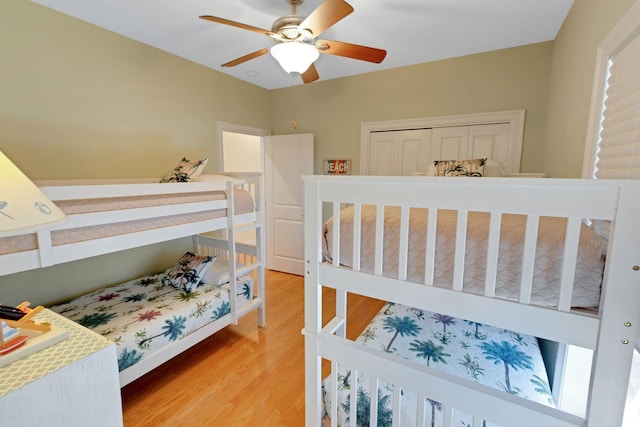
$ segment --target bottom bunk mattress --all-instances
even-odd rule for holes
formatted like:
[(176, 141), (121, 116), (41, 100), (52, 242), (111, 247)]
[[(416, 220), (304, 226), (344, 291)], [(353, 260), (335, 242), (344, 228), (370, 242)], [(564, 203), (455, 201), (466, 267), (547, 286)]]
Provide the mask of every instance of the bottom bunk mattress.
[[(378, 313), (356, 340), (360, 343), (473, 381), (527, 399), (549, 406), (555, 406), (538, 340), (534, 337), (478, 323), (388, 302)], [(350, 406), (353, 377), (348, 367), (339, 367), (337, 374), (338, 391), (337, 426), (350, 426)], [(357, 426), (369, 426), (371, 380), (365, 375), (358, 372), (356, 376)], [(391, 426), (392, 414), (393, 385), (380, 382), (378, 389), (378, 426)], [(417, 396), (413, 393), (403, 391), (401, 399), (401, 426), (415, 426), (417, 422)], [(423, 408), (425, 412), (425, 425), (444, 426), (444, 409), (441, 404), (426, 397)], [(472, 417), (453, 409), (453, 426), (474, 426)], [(323, 392), (325, 412), (331, 414), (331, 375), (324, 381)], [(483, 421), (482, 426), (494, 426)]]
[[(230, 313), (229, 284), (215, 285), (200, 283), (196, 289), (190, 292), (161, 284), (166, 272), (161, 272), (99, 290), (49, 308), (50, 309), (116, 342), (118, 359), (118, 367), (121, 371), (159, 352), (168, 344), (180, 340), (208, 324), (218, 321), (223, 322), (223, 318)], [(247, 275), (237, 280), (238, 307), (253, 299), (253, 279)]]

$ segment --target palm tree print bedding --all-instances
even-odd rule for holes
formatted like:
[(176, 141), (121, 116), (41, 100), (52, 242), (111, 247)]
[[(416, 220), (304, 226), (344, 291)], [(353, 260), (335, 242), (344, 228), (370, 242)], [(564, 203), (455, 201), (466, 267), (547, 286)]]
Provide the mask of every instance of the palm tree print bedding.
[[(166, 344), (179, 340), (208, 324), (216, 321), (230, 313), (229, 284), (221, 285), (199, 284), (197, 288), (190, 292), (161, 284), (166, 272), (161, 272), (87, 294), (67, 302), (49, 308), (50, 309), (108, 338), (116, 343), (119, 369), (121, 371), (137, 363), (146, 356), (161, 351)], [(253, 299), (253, 281), (251, 277), (246, 276), (238, 279), (237, 287), (238, 306)]]
[[(368, 346), (501, 390), (507, 393), (550, 406), (554, 405), (538, 342), (534, 337), (474, 322), (391, 303), (387, 303), (359, 336), (358, 341)], [(350, 425), (350, 387), (357, 387), (356, 426), (368, 426), (370, 410), (370, 379), (359, 372), (355, 382), (350, 370), (342, 369), (338, 371), (338, 426)], [(381, 382), (378, 391), (378, 426), (391, 426), (393, 386)], [(416, 424), (417, 395), (403, 390), (401, 424), (411, 426)], [(425, 402), (427, 424), (434, 427), (443, 425), (443, 404), (427, 398)], [(454, 409), (454, 426), (473, 426), (472, 417)], [(330, 385), (328, 378), (325, 382), (325, 410), (330, 414)], [(482, 422), (485, 427), (494, 426), (489, 422)]]

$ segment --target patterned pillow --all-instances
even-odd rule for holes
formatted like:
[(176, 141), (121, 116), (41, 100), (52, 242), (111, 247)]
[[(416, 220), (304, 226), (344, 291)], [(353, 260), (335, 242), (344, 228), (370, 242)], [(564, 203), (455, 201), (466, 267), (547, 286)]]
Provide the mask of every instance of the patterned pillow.
[(484, 175), (484, 167), (487, 160), (485, 157), (480, 159), (464, 160), (438, 160), (434, 161), (435, 170), (434, 171), (434, 176), (447, 176), (454, 177), (458, 176), (481, 177)]
[(188, 293), (192, 291), (196, 288), (200, 281), (207, 271), (213, 264), (217, 257), (215, 256), (206, 256), (196, 255), (190, 252), (186, 252), (177, 262), (165, 275), (161, 281), (162, 285), (169, 285), (179, 290), (182, 289)]
[(202, 172), (208, 161), (206, 157), (197, 161), (191, 161), (183, 157), (179, 164), (173, 170), (160, 180), (160, 183), (181, 182), (187, 182), (195, 180)]

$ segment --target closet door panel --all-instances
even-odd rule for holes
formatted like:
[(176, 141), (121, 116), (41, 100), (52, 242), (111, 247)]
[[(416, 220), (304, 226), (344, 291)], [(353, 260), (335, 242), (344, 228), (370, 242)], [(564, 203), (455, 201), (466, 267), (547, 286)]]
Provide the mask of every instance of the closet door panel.
[(369, 175), (393, 176), (398, 174), (398, 158), (399, 134), (403, 132), (394, 131), (392, 132), (377, 132), (371, 135), (369, 162)]
[(399, 175), (408, 176), (415, 172), (426, 172), (430, 162), (431, 142), (431, 129), (419, 129), (415, 130), (403, 131), (400, 136), (401, 138), (400, 142), (399, 171)]
[(432, 138), (433, 142), (432, 146), (431, 159), (436, 160), (447, 160), (466, 159), (468, 154), (469, 126), (460, 126), (456, 127), (451, 127), (433, 128)]
[(505, 159), (510, 158), (512, 148), (509, 141), (511, 129), (508, 123), (490, 124), (442, 127), (430, 129), (421, 129), (375, 132), (370, 135), (368, 170), (369, 175), (383, 175), (387, 176), (402, 175), (410, 175), (415, 172), (428, 172), (429, 167), (434, 160), (458, 160), (479, 158), (498, 159)]
[(469, 127), (469, 141), (467, 158), (477, 158), (500, 159), (508, 157), (509, 143), (509, 136), (510, 128), (509, 124), (501, 124), (474, 125)]

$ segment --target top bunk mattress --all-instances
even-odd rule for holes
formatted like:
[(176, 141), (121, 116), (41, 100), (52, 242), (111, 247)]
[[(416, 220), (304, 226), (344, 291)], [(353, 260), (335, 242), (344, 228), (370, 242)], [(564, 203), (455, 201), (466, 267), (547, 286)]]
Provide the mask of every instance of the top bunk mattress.
[[(566, 218), (554, 217), (540, 217), (538, 243), (534, 262), (532, 303), (544, 306), (556, 306), (558, 302), (562, 269), (562, 260), (567, 223)], [(599, 306), (601, 285), (604, 272), (607, 241), (596, 234), (594, 230), (581, 224), (572, 300), (572, 307), (595, 308)], [(523, 272), (522, 265), (526, 227), (526, 216), (505, 214), (501, 218), (500, 238), (496, 282), (496, 296), (510, 300), (518, 300), (520, 289), (518, 285)], [(464, 291), (482, 295), (485, 286), (490, 218), (487, 212), (470, 212), (468, 216), (464, 268)], [(457, 212), (449, 210), (438, 210), (437, 216), (433, 286), (450, 289), (454, 273), (455, 245), (457, 229)], [(425, 283), (426, 242), (429, 226), (427, 209), (411, 208), (409, 220), (409, 234), (407, 258), (407, 280), (418, 283)], [(401, 211), (397, 206), (386, 206), (384, 210), (384, 250), (382, 274), (388, 277), (398, 277)], [(376, 207), (363, 204), (361, 218), (360, 271), (373, 272), (375, 263)], [(354, 207), (350, 206), (340, 210), (340, 230), (339, 261), (342, 266), (352, 268), (353, 253)], [(334, 217), (324, 224), (322, 240), (323, 258), (329, 262), (333, 261), (333, 235)]]
[[(227, 215), (226, 208), (189, 213), (171, 215), (111, 223), (93, 225), (55, 230), (51, 232), (52, 245), (55, 246), (137, 232), (224, 217)], [(178, 205), (220, 200), (226, 200), (226, 193), (221, 191), (192, 193), (143, 196), (116, 198), (69, 200), (56, 202), (57, 206), (67, 215), (74, 215), (151, 207)], [(0, 238), (0, 255), (37, 249), (37, 235), (33, 233), (24, 235)], [(234, 194), (236, 215), (252, 212), (255, 207), (253, 199), (248, 192), (236, 189)]]
[[(112, 249), (98, 249), (98, 253), (87, 253), (86, 257), (170, 239), (170, 230), (191, 224), (207, 224), (211, 220), (221, 219), (220, 225), (209, 228), (205, 226), (195, 232), (211, 231), (226, 226), (227, 200), (226, 181), (240, 185), (241, 180), (225, 177), (214, 178), (210, 176), (204, 182), (163, 184), (134, 181), (92, 181), (76, 182), (72, 185), (62, 185), (66, 181), (48, 181), (42, 189), (69, 218), (67, 222), (46, 232), (45, 236), (50, 242), (38, 240), (43, 238), (36, 233), (0, 238), (0, 256), (16, 254), (20, 256), (29, 252), (40, 251), (47, 247), (54, 248), (85, 242), (97, 243), (101, 239), (129, 235), (133, 237), (121, 249), (118, 242), (109, 243)], [(234, 215), (238, 216), (255, 212), (256, 206), (252, 194), (244, 189), (234, 186)], [(0, 271), (2, 275), (47, 265), (46, 261), (40, 266), (27, 261), (27, 266), (5, 265)], [(168, 232), (154, 241), (145, 241), (141, 233), (164, 229)], [(80, 258), (85, 256), (68, 255), (63, 261), (54, 260), (48, 265)], [(177, 234), (173, 238), (194, 234), (186, 231)]]

